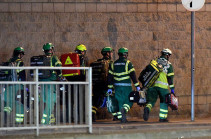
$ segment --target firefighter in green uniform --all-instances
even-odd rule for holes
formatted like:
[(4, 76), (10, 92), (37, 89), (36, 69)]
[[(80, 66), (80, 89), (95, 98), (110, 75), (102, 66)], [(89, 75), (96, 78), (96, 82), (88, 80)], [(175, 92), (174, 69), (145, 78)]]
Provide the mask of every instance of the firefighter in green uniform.
[[(108, 89), (108, 82), (106, 81), (102, 81), (100, 85), (98, 84), (94, 85), (93, 87), (93, 96), (92, 103), (93, 101), (92, 112), (92, 120), (94, 123), (96, 119), (96, 115), (98, 108), (102, 103), (103, 98), (104, 98), (106, 93)], [(98, 62), (103, 61), (109, 64), (111, 61), (112, 63), (111, 59), (113, 55), (113, 49), (110, 47), (104, 47), (101, 51), (101, 53), (103, 57), (103, 58), (96, 60), (98, 61), (100, 61)], [(109, 71), (105, 69), (105, 73), (107, 71)], [(108, 70), (108, 67), (104, 67), (107, 68)], [(101, 72), (103, 72), (102, 70)], [(94, 82), (92, 83), (94, 84)]]
[[(8, 118), (13, 109), (13, 103), (15, 103), (16, 110), (16, 114), (15, 119), (16, 123), (22, 123), (24, 118), (24, 108), (23, 104), (19, 101), (18, 102), (16, 97), (15, 99), (14, 96), (17, 97), (17, 94), (21, 92), (21, 89), (23, 89), (23, 85), (14, 84), (16, 85), (11, 85), (5, 86), (5, 91), (4, 95), (5, 105), (4, 110), (6, 117), (4, 118)], [(6, 66), (11, 66), (20, 67), (24, 66), (24, 62), (23, 62), (22, 58), (24, 55), (24, 50), (22, 47), (18, 47), (14, 49), (12, 58), (7, 62), (9, 64)], [(14, 70), (9, 70), (8, 73), (9, 74), (7, 79), (5, 80), (10, 81), (25, 81), (26, 79), (26, 77), (25, 70), (21, 69), (12, 69)]]
[(109, 88), (107, 92), (111, 95), (113, 91), (112, 90), (113, 86), (114, 88), (115, 94), (115, 98), (117, 99), (120, 112), (112, 113), (113, 116), (118, 118), (122, 123), (126, 123), (127, 121), (126, 117), (126, 113), (129, 111), (133, 104), (134, 103), (130, 102), (128, 97), (130, 92), (132, 91), (131, 80), (132, 79), (137, 91), (141, 91), (140, 90), (139, 84), (136, 78), (135, 70), (132, 64), (128, 59), (127, 61), (128, 53), (128, 49), (123, 47), (118, 50), (119, 59), (109, 65), (108, 82), (108, 88)]
[(170, 57), (172, 53), (170, 49), (164, 49), (161, 51), (161, 55), (157, 60), (157, 62), (163, 66), (163, 70), (156, 81), (154, 85), (147, 90), (147, 103), (144, 109), (143, 119), (146, 121), (148, 120), (150, 111), (154, 106), (157, 100), (157, 99), (159, 95), (160, 101), (160, 106), (159, 121), (162, 122), (168, 122), (167, 116), (168, 114), (168, 104), (165, 103), (165, 98), (168, 93), (169, 95), (169, 91), (168, 89), (170, 88), (172, 94), (174, 94), (174, 87), (173, 80), (174, 74), (172, 65), (169, 61), (169, 57)]
[[(44, 92), (42, 97), (44, 98), (45, 107), (41, 121), (42, 124), (48, 124), (55, 123), (54, 108), (54, 107), (56, 100), (56, 85), (44, 84), (42, 90), (42, 92)], [(62, 64), (58, 58), (57, 56), (53, 55), (54, 53), (54, 45), (51, 43), (47, 43), (43, 45), (43, 50), (45, 54), (46, 57), (50, 57), (51, 58), (50, 62), (50, 66), (53, 67), (61, 67), (62, 65)], [(57, 77), (61, 77), (61, 71), (59, 70), (53, 70), (50, 77), (48, 78), (43, 79), (39, 79), (39, 81), (55, 81), (59, 78)]]

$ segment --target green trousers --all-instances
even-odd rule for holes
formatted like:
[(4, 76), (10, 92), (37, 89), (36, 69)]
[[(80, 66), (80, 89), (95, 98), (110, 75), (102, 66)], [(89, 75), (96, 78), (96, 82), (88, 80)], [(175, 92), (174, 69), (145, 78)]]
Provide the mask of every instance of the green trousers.
[(151, 111), (151, 110), (154, 106), (157, 100), (157, 99), (159, 95), (160, 101), (160, 109), (159, 118), (162, 119), (166, 119), (168, 115), (168, 104), (165, 103), (165, 98), (168, 93), (169, 95), (169, 91), (168, 89), (164, 89), (159, 87), (152, 87), (148, 89), (147, 92), (147, 103), (146, 107), (148, 107), (150, 111)]
[(55, 122), (54, 112), (54, 108), (56, 100), (56, 92), (55, 94), (56, 89), (56, 85), (44, 84), (42, 87), (42, 93), (41, 95), (43, 96), (41, 96), (43, 99), (45, 106), (42, 119), (41, 118), (41, 123), (44, 124), (50, 124)]
[[(24, 105), (19, 101), (17, 99), (20, 95), (17, 96), (17, 94), (21, 94), (21, 90), (23, 90), (23, 85), (5, 85), (2, 92), (4, 92), (4, 112), (6, 112), (8, 117), (8, 114), (9, 116), (11, 112), (15, 110), (16, 115), (15, 118), (16, 123), (22, 123), (24, 119)], [(21, 97), (23, 97), (22, 95)]]
[(41, 123), (44, 124), (50, 124), (55, 122), (54, 112), (54, 108), (56, 100), (56, 92), (55, 94), (56, 89), (56, 85), (44, 84), (42, 87), (42, 92), (41, 96), (42, 94), (41, 98), (42, 97), (45, 104), (45, 106), (42, 119), (41, 118)]
[(118, 102), (119, 112), (113, 113), (112, 114), (113, 116), (117, 116), (118, 119), (121, 119), (122, 117), (121, 109), (124, 108), (126, 111), (127, 112), (129, 111), (133, 104), (134, 103), (130, 102), (128, 97), (131, 91), (132, 91), (132, 87), (130, 86), (117, 86), (113, 87), (115, 88), (115, 98), (116, 98)]

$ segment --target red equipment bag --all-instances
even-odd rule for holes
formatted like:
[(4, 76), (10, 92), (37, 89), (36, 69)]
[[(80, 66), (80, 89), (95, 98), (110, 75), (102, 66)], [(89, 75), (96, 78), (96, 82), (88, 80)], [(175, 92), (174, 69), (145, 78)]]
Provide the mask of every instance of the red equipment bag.
[(177, 97), (173, 94), (167, 94), (166, 97), (166, 102), (170, 107), (172, 110), (178, 110), (178, 101)]
[[(76, 53), (69, 53), (65, 54), (62, 54), (61, 57), (62, 67), (80, 67), (80, 59), (78, 54)], [(80, 75), (80, 70), (78, 69), (74, 70), (76, 69), (72, 70), (62, 70), (62, 74), (64, 77), (71, 76)]]

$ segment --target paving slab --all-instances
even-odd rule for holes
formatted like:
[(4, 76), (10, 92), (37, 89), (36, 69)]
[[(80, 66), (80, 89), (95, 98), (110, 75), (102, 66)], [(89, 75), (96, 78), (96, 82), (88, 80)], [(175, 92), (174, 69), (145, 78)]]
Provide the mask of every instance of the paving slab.
[[(37, 138), (42, 139), (49, 138), (53, 138), (58, 139), (62, 138), (69, 139), (180, 139), (184, 138), (203, 139), (207, 138), (210, 139), (211, 137), (211, 118), (194, 119), (196, 120), (192, 121), (189, 119), (172, 119), (167, 123), (162, 123), (158, 122), (158, 119), (150, 119), (146, 122), (141, 119), (135, 118), (131, 119), (128, 119), (128, 122), (124, 124), (120, 123), (120, 121), (112, 121), (112, 119), (100, 120), (96, 120), (98, 121), (93, 123), (93, 132), (92, 134), (84, 133), (80, 133), (81, 130), (79, 129), (74, 130), (75, 133), (63, 133), (51, 131), (49, 129), (49, 133), (45, 134), (40, 134), (39, 138), (34, 135), (16, 135), (15, 138), (18, 139), (23, 139), (28, 138), (26, 139)], [(9, 135), (11, 136), (5, 136), (2, 138), (14, 138), (14, 134), (13, 136)], [(71, 130), (73, 129), (66, 129), (62, 131), (66, 131), (67, 132)]]

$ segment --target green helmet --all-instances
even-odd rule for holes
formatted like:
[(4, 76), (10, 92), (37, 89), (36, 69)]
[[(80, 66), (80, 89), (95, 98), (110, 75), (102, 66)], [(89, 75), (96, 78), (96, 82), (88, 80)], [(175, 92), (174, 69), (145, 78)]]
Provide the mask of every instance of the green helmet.
[(25, 54), (24, 49), (23, 47), (16, 47), (13, 52), (13, 56), (18, 56), (19, 54), (23, 54), (24, 55)]
[(128, 54), (128, 49), (124, 47), (123, 47), (118, 50), (118, 54), (120, 54), (124, 55)]
[(103, 55), (108, 52), (113, 52), (113, 49), (110, 47), (104, 47), (101, 51), (102, 56)]
[(76, 46), (75, 51), (86, 51), (87, 50), (85, 45), (81, 44), (80, 44)]
[(43, 45), (43, 49), (44, 53), (46, 51), (48, 51), (54, 48), (53, 44), (51, 43), (47, 43)]

